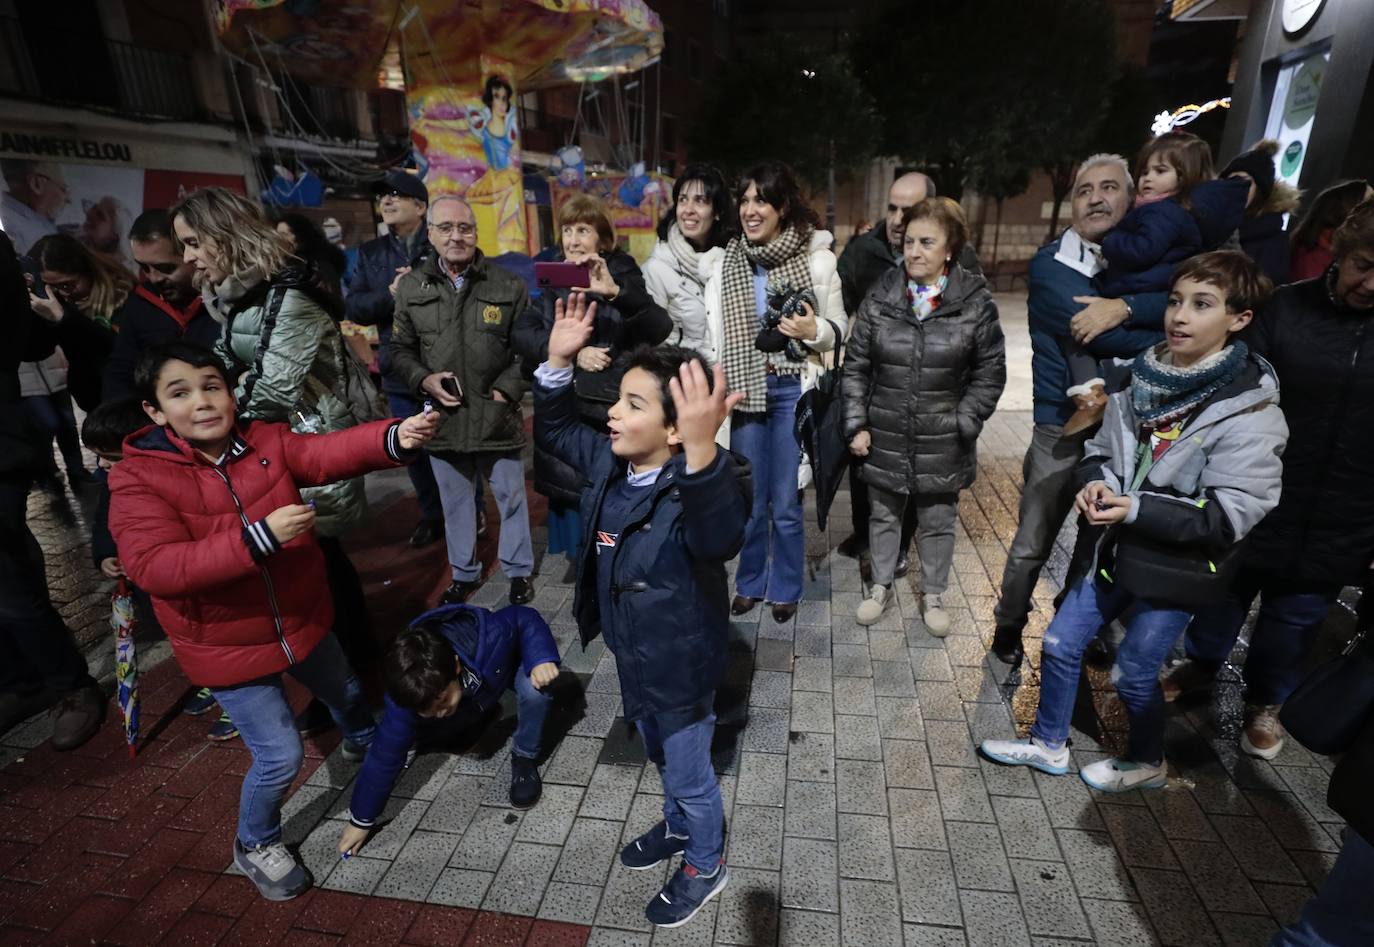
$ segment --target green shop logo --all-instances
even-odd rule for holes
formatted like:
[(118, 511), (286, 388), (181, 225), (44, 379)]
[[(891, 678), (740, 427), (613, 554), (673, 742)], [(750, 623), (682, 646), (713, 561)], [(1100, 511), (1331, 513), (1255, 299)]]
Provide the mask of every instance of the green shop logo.
[(1295, 140), (1284, 149), (1280, 163), (1280, 175), (1286, 178), (1294, 176), (1300, 167), (1304, 149), (1303, 143)]

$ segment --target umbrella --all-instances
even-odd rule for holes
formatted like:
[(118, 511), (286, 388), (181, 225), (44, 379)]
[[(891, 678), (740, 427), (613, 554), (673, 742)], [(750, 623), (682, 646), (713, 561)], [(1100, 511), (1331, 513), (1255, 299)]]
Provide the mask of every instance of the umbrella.
[(139, 722), (138, 672), (133, 633), (137, 623), (135, 615), (133, 598), (126, 579), (120, 578), (111, 599), (111, 627), (116, 636), (115, 666), (117, 687), (117, 700), (123, 714), (129, 757), (135, 757)]
[(819, 528), (825, 529), (829, 509), (850, 462), (850, 455), (843, 431), (843, 415), (839, 369), (824, 372), (815, 386), (803, 395), (797, 405), (794, 432), (800, 447), (810, 462), (816, 494), (816, 504)]

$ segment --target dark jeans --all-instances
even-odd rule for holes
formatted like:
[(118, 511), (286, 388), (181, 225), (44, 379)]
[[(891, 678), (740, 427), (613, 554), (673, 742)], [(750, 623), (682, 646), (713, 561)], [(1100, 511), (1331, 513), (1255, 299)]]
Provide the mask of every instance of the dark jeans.
[(43, 436), (41, 446), (45, 459), (45, 466), (55, 472), (55, 466), (51, 460), (51, 442), (55, 437), (68, 473), (85, 471), (85, 466), (71, 398), (66, 389), (46, 395), (29, 396), (22, 399), (23, 409), (29, 416), (38, 432)]
[[(428, 454), (422, 453), (420, 457), (405, 467), (415, 489), (423, 521), (442, 526), (444, 520), (442, 505)], [(413, 416), (420, 411), (421, 405), (411, 397), (388, 391), (386, 395), (391, 413), (396, 417), (401, 418)]]
[(1340, 853), (1331, 871), (1314, 896), (1303, 908), (1299, 920), (1279, 932), (1271, 942), (1271, 947), (1348, 947), (1352, 945), (1374, 943), (1374, 912), (1370, 911), (1371, 878), (1374, 874), (1374, 847), (1355, 831), (1347, 828)]
[(66, 691), (93, 684), (84, 658), (76, 648), (72, 635), (49, 598), (42, 550), (26, 524), (27, 478), (0, 477), (0, 647), (4, 648), (6, 660), (0, 663), (0, 692), (36, 689), (45, 685), (60, 691)]
[(1330, 607), (1340, 593), (1340, 585), (1290, 583), (1273, 574), (1246, 568), (1240, 571), (1224, 604), (1198, 612), (1185, 638), (1185, 652), (1201, 667), (1217, 672), (1233, 649), (1254, 599), (1259, 595), (1261, 603), (1244, 668), (1248, 703), (1271, 705), (1282, 704), (1301, 681), (1307, 657)]
[(716, 717), (711, 715), (688, 726), (664, 735), (652, 715), (636, 721), (648, 757), (658, 769), (664, 789), (663, 815), (670, 833), (688, 839), (683, 861), (700, 872), (708, 874), (716, 870), (723, 854), (723, 805), (719, 782), (713, 767), (710, 749)]
[(333, 631), (353, 667), (359, 669), (365, 668), (378, 657), (379, 649), (372, 635), (367, 603), (358, 573), (337, 538), (317, 536), (317, 540), (324, 557), (326, 576), (334, 609)]

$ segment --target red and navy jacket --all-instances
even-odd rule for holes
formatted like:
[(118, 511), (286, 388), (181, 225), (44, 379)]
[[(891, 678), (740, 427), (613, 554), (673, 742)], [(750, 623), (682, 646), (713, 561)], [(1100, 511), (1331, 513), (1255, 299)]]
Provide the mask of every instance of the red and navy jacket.
[(226, 687), (282, 671), (307, 657), (332, 626), (333, 614), (323, 558), (311, 530), (283, 544), (270, 532), (265, 517), (282, 506), (301, 503), (299, 488), (358, 477), (370, 471), (399, 465), (419, 455), (400, 449), (399, 422), (385, 420), (325, 435), (297, 435), (282, 423), (250, 422), (239, 426), (223, 459), (214, 465), (165, 427), (147, 427), (125, 439), (123, 460), (111, 470), (109, 524), (128, 578), (152, 597), (155, 612), (187, 677), (197, 685)]
[(222, 332), (221, 325), (214, 319), (198, 297), (183, 309), (179, 309), (143, 285), (138, 285), (118, 313), (116, 334), (112, 350), (105, 364), (101, 390), (102, 400), (112, 400), (132, 396), (134, 392), (134, 372), (143, 353), (153, 346), (177, 340), (185, 340), (211, 349)]

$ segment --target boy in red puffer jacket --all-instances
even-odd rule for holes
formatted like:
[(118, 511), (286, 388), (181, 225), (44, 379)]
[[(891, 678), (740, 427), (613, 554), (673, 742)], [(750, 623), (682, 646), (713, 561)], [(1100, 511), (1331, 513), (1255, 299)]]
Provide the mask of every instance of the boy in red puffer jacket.
[(126, 438), (122, 462), (110, 471), (110, 526), (127, 576), (152, 597), (156, 614), (186, 675), (196, 684), (207, 686), (237, 725), (254, 761), (243, 781), (234, 862), (268, 900), (288, 900), (309, 888), (311, 877), (281, 842), (280, 804), (302, 764), (302, 745), (283, 691), (282, 672), (288, 671), (324, 702), (344, 732), (344, 759), (361, 760), (375, 725), (336, 639), (329, 632), (333, 619), (322, 555), (312, 534), (313, 508), (301, 502), (299, 490), (406, 463), (433, 435), (439, 417), (432, 413), (362, 425), (328, 435), (298, 435), (281, 423), (236, 423), (233, 391), (222, 365), (210, 351), (190, 343), (174, 342), (147, 351), (134, 380), (153, 425)]

